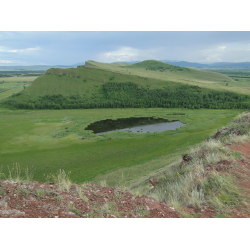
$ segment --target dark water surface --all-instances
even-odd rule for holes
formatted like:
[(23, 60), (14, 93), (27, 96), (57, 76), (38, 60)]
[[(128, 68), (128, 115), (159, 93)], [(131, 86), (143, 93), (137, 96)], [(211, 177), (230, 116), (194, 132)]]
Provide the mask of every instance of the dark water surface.
[(167, 119), (150, 117), (134, 117), (132, 118), (121, 118), (116, 120), (108, 119), (95, 122), (89, 125), (85, 130), (91, 130), (96, 134), (101, 134), (120, 131), (124, 131), (136, 133), (149, 133), (160, 132), (168, 130), (175, 130), (175, 129), (185, 125), (186, 124), (179, 122), (181, 121), (168, 121)]

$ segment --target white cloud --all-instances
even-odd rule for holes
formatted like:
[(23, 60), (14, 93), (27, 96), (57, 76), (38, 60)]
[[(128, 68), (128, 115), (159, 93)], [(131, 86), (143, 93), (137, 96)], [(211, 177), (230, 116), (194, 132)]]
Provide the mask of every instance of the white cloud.
[(15, 60), (11, 61), (12, 60), (1, 60), (0, 58), (0, 63), (17, 63), (19, 61)]
[(128, 47), (123, 47), (115, 51), (111, 51), (103, 53), (101, 56), (105, 61), (105, 59), (111, 61), (132, 61), (136, 59), (134, 58), (137, 58), (139, 54), (139, 51), (136, 49)]
[(29, 51), (40, 50), (40, 47), (36, 47), (34, 48), (28, 48), (21, 51)]
[(40, 47), (31, 48), (21, 49), (11, 49), (7, 47), (3, 46), (0, 46), (0, 52), (11, 53), (16, 53), (20, 52), (33, 51), (40, 50)]
[(15, 61), (4, 60), (0, 60), (0, 63), (13, 63)]
[(0, 46), (0, 52), (7, 52), (8, 49), (6, 49), (8, 48), (4, 46)]
[(142, 60), (153, 59), (157, 59), (156, 57), (156, 53), (159, 49), (144, 50), (128, 47), (122, 47), (117, 50), (105, 52), (101, 54), (98, 56), (98, 60), (104, 62), (113, 62), (132, 61)]
[(218, 49), (221, 50), (225, 50), (226, 48), (226, 46), (219, 46)]
[(206, 59), (204, 60), (203, 58), (203, 61), (208, 62), (206, 63), (221, 62), (224, 60), (223, 58), (226, 53), (228, 53), (227, 48), (226, 46), (214, 46), (200, 51), (200, 55), (204, 57)]
[(210, 47), (206, 49), (198, 51), (196, 51), (197, 58), (200, 58), (197, 60), (196, 58), (196, 61), (205, 62), (203, 63), (222, 62), (239, 62), (250, 61), (250, 43), (242, 44), (244, 43), (232, 43), (230, 44), (226, 44), (222, 46), (216, 46)]

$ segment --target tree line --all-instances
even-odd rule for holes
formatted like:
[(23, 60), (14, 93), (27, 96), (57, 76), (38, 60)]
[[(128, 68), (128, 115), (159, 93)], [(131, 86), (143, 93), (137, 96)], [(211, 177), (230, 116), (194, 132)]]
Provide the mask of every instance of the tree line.
[(250, 105), (249, 106), (250, 97), (234, 93), (202, 89), (198, 86), (182, 85), (167, 87), (164, 89), (151, 89), (143, 87), (131, 82), (120, 83), (114, 82), (108, 82), (103, 85), (104, 98), (97, 100), (86, 99), (79, 95), (64, 96), (60, 94), (54, 94), (41, 96), (34, 100), (24, 100), (18, 97), (21, 93), (14, 94), (12, 97), (5, 101), (6, 105), (22, 109), (79, 109), (102, 108), (179, 108), (198, 109), (202, 108), (211, 109), (248, 109)]

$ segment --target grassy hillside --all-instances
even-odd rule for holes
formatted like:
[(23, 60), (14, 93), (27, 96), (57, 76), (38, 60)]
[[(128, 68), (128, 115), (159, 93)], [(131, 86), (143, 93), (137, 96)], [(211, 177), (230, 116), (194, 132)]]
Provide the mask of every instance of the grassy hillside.
[(217, 88), (213, 85), (216, 83), (223, 82), (229, 82), (233, 80), (231, 78), (222, 74), (214, 72), (209, 72), (200, 70), (176, 66), (158, 61), (154, 60), (147, 60), (142, 62), (124, 66), (120, 66), (119, 64), (108, 64), (91, 61), (86, 61), (86, 65), (89, 67), (93, 67), (112, 71), (130, 75), (138, 75), (144, 77), (148, 77), (158, 79), (165, 81), (172, 81), (176, 83), (181, 83), (194, 85), (198, 85), (202, 87), (210, 87), (206, 85), (209, 83), (212, 89)]
[[(218, 72), (211, 72), (197, 69), (180, 67), (157, 61), (153, 60), (149, 60), (143, 62), (125, 66), (121, 66), (114, 64), (108, 64), (91, 61), (87, 61), (86, 64), (88, 67), (97, 68), (103, 69), (130, 75), (138, 75), (143, 77), (147, 77), (157, 79), (164, 81), (170, 81), (176, 83), (182, 83), (192, 85), (196, 85), (203, 88), (214, 89), (212, 90), (228, 91), (236, 93), (250, 95), (250, 90), (241, 85), (230, 76), (230, 74), (224, 75), (224, 71)], [(148, 66), (153, 64), (160, 65), (164, 67), (169, 67), (169, 70), (165, 70), (161, 73), (161, 69), (155, 70), (146, 70)], [(184, 70), (175, 70), (181, 68)]]
[(132, 82), (142, 87), (147, 85), (149, 89), (161, 89), (165, 87), (171, 86), (174, 84), (171, 82), (166, 82), (156, 79), (146, 79), (136, 76), (132, 75), (130, 76), (103, 70), (97, 69), (91, 69), (83, 67), (77, 67), (79, 68), (59, 69), (55, 69), (53, 68), (47, 71), (47, 73), (39, 77), (28, 87), (16, 95), (12, 96), (11, 100), (18, 100), (18, 103), (29, 103), (36, 102), (41, 96), (52, 95), (61, 95), (67, 98), (67, 97), (78, 96), (81, 100), (81, 102), (88, 103), (94, 103), (106, 100), (103, 90), (103, 85), (108, 82)]
[[(249, 108), (249, 98), (228, 92), (216, 92), (204, 87), (194, 86), (194, 82), (187, 84), (183, 82), (177, 82), (175, 77), (174, 81), (160, 79), (161, 74), (183, 77), (187, 81), (187, 79), (199, 79), (199, 83), (204, 79), (211, 82), (211, 79), (221, 80), (230, 78), (222, 74), (210, 72), (206, 72), (175, 66), (157, 61), (149, 60), (131, 65), (121, 66), (121, 63), (108, 64), (102, 64), (98, 63), (98, 65), (105, 65), (106, 69), (97, 68), (92, 61), (88, 61), (85, 66), (80, 66), (76, 68), (62, 69), (53, 68), (47, 71), (47, 73), (37, 78), (30, 86), (19, 93), (12, 95), (5, 103), (7, 107), (35, 109), (100, 108), (149, 108), (153, 107), (176, 108)], [(125, 70), (122, 74), (112, 68)], [(137, 75), (129, 73), (131, 69), (135, 71)], [(153, 77), (146, 77), (148, 71)], [(143, 76), (140, 76), (140, 71), (144, 71)]]
[(111, 63), (111, 65), (120, 66), (128, 66), (131, 64), (119, 62), (114, 62), (116, 63)]
[(35, 99), (40, 96), (51, 94), (61, 94), (64, 96), (79, 95), (87, 99), (98, 99), (102, 97), (101, 89), (102, 85), (109, 81), (122, 82), (133, 82), (140, 86), (144, 86), (149, 83), (151, 88), (162, 88), (165, 86), (171, 85), (171, 82), (164, 82), (160, 80), (156, 79), (143, 79), (137, 76), (129, 76), (102, 70), (98, 69), (91, 69), (83, 67), (77, 67), (79, 68), (59, 69), (53, 69), (48, 70), (46, 74), (36, 79), (30, 87), (22, 91), (23, 98), (27, 97), (28, 98)]

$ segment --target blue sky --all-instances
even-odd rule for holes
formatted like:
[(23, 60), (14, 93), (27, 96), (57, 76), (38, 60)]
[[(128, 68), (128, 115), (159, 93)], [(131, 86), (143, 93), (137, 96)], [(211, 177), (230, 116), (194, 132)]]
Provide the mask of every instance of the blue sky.
[(206, 63), (219, 62), (239, 62), (250, 61), (250, 32), (246, 31), (226, 32), (215, 31), (215, 32), (206, 31), (202, 32), (198, 31), (179, 31), (175, 32), (171, 31), (140, 31), (142, 32), (134, 31), (130, 32), (122, 31), (92, 31), (61, 31), (55, 32), (51, 31), (47, 32), (39, 31), (35, 32), (31, 31), (21, 32), (10, 31), (12, 32), (0, 31), (0, 65), (4, 66), (17, 65), (69, 65), (88, 60), (92, 60), (101, 62), (134, 61), (138, 61), (150, 59), (163, 60), (174, 60)]

